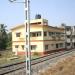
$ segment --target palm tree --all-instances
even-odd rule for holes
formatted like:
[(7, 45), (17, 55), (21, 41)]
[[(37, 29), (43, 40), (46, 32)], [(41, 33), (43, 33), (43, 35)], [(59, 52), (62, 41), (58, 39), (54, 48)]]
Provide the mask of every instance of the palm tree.
[(7, 34), (6, 30), (7, 32), (6, 27), (8, 27), (3, 25), (5, 24), (1, 24), (0, 27), (0, 50), (2, 50), (6, 49), (7, 45), (7, 41), (8, 37), (7, 38)]

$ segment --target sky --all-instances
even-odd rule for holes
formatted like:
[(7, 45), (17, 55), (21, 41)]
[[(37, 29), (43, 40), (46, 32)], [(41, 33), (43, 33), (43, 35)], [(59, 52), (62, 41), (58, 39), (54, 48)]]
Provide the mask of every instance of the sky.
[[(60, 23), (65, 23), (65, 24), (74, 26), (75, 24), (75, 0), (30, 0), (30, 13), (31, 19), (34, 19), (36, 14), (41, 14), (42, 18), (44, 18), (48, 20), (49, 24), (49, 25), (54, 26), (58, 26), (62, 24)], [(0, 23), (3, 23), (8, 26), (6, 27), (9, 29), (13, 27), (18, 24), (23, 24), (25, 20), (25, 16), (24, 5), (23, 3), (10, 3), (9, 0), (0, 0)], [(22, 2), (25, 0), (16, 0), (16, 2)]]

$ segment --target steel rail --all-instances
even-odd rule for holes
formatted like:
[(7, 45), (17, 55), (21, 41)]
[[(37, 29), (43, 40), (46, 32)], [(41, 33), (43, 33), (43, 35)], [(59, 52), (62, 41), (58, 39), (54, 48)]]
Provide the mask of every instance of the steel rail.
[[(67, 51), (63, 52), (65, 53), (59, 52), (55, 53), (45, 56), (39, 58), (33, 59), (31, 61), (31, 65), (35, 65), (42, 62), (49, 60), (62, 55), (72, 52), (74, 50), (71, 50)], [(20, 67), (16, 69), (14, 69), (12, 70), (1, 74), (0, 72), (0, 75), (4, 74), (2, 75), (6, 74), (19, 70), (25, 68), (25, 65), (22, 64), (26, 64), (25, 63), (25, 61), (17, 63), (9, 65), (8, 65), (1, 67), (0, 66), (0, 70), (1, 68), (5, 68), (13, 66), (18, 66), (16, 67), (21, 66), (22, 67)], [(63, 53), (61, 54), (58, 53)], [(58, 55), (57, 55), (54, 54), (58, 54)], [(55, 56), (54, 56), (52, 55), (56, 55)], [(24, 66), (22, 66), (20, 65), (22, 65)]]

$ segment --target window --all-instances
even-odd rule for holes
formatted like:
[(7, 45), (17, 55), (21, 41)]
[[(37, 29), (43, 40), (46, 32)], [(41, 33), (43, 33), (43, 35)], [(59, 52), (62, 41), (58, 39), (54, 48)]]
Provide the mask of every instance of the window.
[(63, 47), (63, 43), (60, 43), (60, 47)]
[(55, 35), (55, 32), (49, 32), (49, 36), (51, 36)]
[(37, 36), (41, 36), (41, 32), (37, 32)]
[(75, 46), (75, 41), (74, 43), (74, 48)]
[(22, 33), (16, 33), (16, 37), (20, 37), (20, 34)]
[(41, 24), (41, 22), (37, 22), (37, 24)]
[(52, 32), (49, 32), (49, 36), (53, 35), (52, 34)]
[(58, 44), (56, 44), (56, 48), (58, 48)]
[(70, 35), (67, 35), (67, 38), (70, 38)]
[(24, 45), (21, 45), (22, 49), (23, 51), (24, 49)]
[(41, 32), (31, 32), (30, 35), (32, 37), (36, 37), (41, 36)]
[(18, 48), (19, 46), (20, 45), (15, 45), (15, 48)]
[(60, 32), (56, 32), (56, 36), (59, 37), (61, 33)]
[(48, 45), (45, 45), (45, 50), (48, 50)]
[(70, 46), (70, 43), (67, 43), (67, 46)]
[(47, 36), (47, 32), (44, 32), (44, 36)]
[(32, 37), (35, 37), (36, 35), (36, 33), (32, 33)]
[(36, 50), (36, 47), (38, 46), (34, 45), (31, 45), (31, 50)]
[(65, 29), (67, 30), (65, 31), (70, 31), (71, 29), (71, 27), (69, 27)]
[(63, 33), (61, 33), (61, 37), (64, 37), (65, 34)]

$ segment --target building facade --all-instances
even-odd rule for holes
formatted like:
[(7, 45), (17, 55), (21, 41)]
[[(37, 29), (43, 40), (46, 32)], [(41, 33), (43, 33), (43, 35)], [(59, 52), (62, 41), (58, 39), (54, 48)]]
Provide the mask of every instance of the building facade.
[(64, 30), (65, 34), (65, 47), (68, 49), (75, 48), (75, 26), (70, 26), (65, 25), (61, 26), (63, 27), (65, 31)]
[(72, 26), (72, 48), (75, 48), (75, 26)]
[[(64, 28), (54, 27), (48, 25), (48, 20), (44, 19), (33, 19), (35, 20), (31, 20), (30, 23), (30, 45), (31, 53), (38, 52), (39, 54), (43, 54), (48, 53), (53, 51), (62, 50), (65, 48), (65, 40), (64, 33), (65, 35), (64, 30)], [(18, 54), (25, 54), (25, 48), (24, 50), (25, 46), (25, 26), (26, 25), (23, 24), (19, 25), (11, 29), (12, 33), (12, 51)]]
[(66, 34), (65, 39), (66, 37), (66, 48), (71, 48), (72, 46), (72, 27), (70, 26), (66, 26), (65, 28)]

